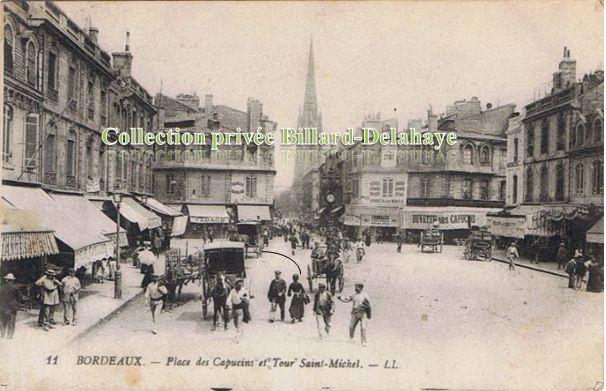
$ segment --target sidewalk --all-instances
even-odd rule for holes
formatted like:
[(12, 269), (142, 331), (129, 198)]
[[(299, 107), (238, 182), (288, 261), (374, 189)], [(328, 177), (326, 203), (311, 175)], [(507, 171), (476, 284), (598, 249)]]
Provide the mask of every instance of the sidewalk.
[[(568, 276), (563, 269), (558, 269), (558, 265), (557, 262), (540, 262), (537, 264), (531, 263), (528, 259), (524, 257), (516, 258), (515, 265), (522, 267), (558, 276), (568, 278)], [(506, 255), (506, 250), (496, 249), (493, 252), (492, 260), (508, 263)]]
[[(107, 280), (103, 283), (89, 283), (81, 290), (77, 310), (77, 326), (63, 324), (63, 307), (62, 303), (55, 307), (54, 319), (56, 324), (52, 330), (44, 331), (37, 323), (39, 308), (35, 307), (31, 311), (18, 311), (14, 341), (20, 344), (36, 341), (39, 336), (45, 336), (45, 345), (51, 345), (55, 347), (60, 347), (79, 337), (137, 297), (144, 293), (140, 286), (143, 276), (138, 268), (134, 267), (131, 263), (121, 263), (122, 279), (122, 299), (114, 299), (114, 281)], [(158, 268), (158, 273), (163, 273), (164, 265), (162, 254), (154, 266)]]

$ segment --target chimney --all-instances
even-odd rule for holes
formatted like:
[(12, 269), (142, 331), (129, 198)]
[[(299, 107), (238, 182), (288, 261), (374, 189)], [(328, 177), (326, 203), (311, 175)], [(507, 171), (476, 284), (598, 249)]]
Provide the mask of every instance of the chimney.
[(560, 61), (559, 65), (560, 79), (560, 88), (564, 89), (572, 85), (576, 82), (576, 61), (570, 57), (570, 49), (564, 47), (564, 58)]
[(89, 37), (94, 43), (98, 43), (98, 37), (99, 29), (96, 27), (91, 26), (90, 28), (89, 26)]
[(112, 65), (113, 69), (119, 72), (120, 76), (125, 77), (130, 77), (131, 75), (132, 61), (133, 57), (129, 50), (129, 46), (130, 34), (128, 30), (126, 33), (126, 43), (124, 52), (116, 52), (112, 53)]
[(213, 109), (213, 95), (211, 94), (206, 94), (205, 97), (205, 112), (207, 115), (210, 114)]

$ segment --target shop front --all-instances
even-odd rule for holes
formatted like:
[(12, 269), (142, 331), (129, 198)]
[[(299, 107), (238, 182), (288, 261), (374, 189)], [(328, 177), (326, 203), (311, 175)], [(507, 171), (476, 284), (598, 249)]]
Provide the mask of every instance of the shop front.
[(172, 237), (177, 237), (183, 235), (185, 232), (187, 221), (187, 216), (180, 212), (180, 211), (162, 203), (153, 197), (145, 197), (137, 196), (136, 199), (143, 207), (161, 217), (161, 227), (165, 234), (166, 235)]
[(346, 205), (343, 222), (347, 235), (352, 238), (361, 238), (367, 234), (370, 234), (372, 240), (382, 239), (388, 241), (394, 240), (400, 223), (399, 218), (399, 208), (395, 207), (359, 206), (354, 206)]
[(189, 238), (202, 239), (210, 234), (215, 238), (223, 238), (226, 234), (230, 218), (225, 205), (211, 205), (185, 204), (182, 209), (189, 217), (189, 221), (183, 238)]
[(603, 265), (604, 246), (604, 220), (603, 216), (587, 231), (586, 238), (589, 252), (599, 263)]
[(452, 244), (468, 237), (471, 227), (482, 227), (487, 225), (487, 213), (496, 213), (498, 209), (475, 208), (461, 207), (425, 207), (405, 206), (401, 212), (401, 223), (400, 228), (406, 232), (407, 237), (409, 242), (417, 242), (420, 237), (421, 232), (435, 227), (444, 232), (444, 239), (446, 243)]

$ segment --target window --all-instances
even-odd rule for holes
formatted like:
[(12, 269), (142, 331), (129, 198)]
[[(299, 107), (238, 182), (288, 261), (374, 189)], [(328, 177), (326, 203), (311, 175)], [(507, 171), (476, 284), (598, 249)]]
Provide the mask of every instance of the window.
[(210, 195), (210, 190), (211, 180), (210, 176), (203, 173), (201, 175), (201, 179), (200, 196), (203, 197), (209, 197)]
[(470, 178), (464, 178), (462, 184), (462, 198), (465, 199), (471, 199), (472, 197), (473, 180)]
[(583, 124), (579, 124), (577, 127), (576, 142), (576, 144), (581, 145), (584, 143), (585, 137), (585, 127)]
[(421, 178), (421, 182), (420, 197), (430, 197), (431, 191), (431, 183), (430, 178)]
[(562, 164), (558, 164), (556, 167), (556, 180), (555, 197), (556, 201), (563, 201), (564, 199), (564, 168)]
[(14, 41), (15, 37), (11, 25), (7, 23), (4, 26), (4, 71), (12, 75), (13, 71), (14, 55)]
[(464, 163), (469, 164), (473, 164), (473, 146), (469, 144), (467, 145), (465, 145), (463, 149), (463, 159)]
[(479, 182), (480, 198), (480, 199), (484, 200), (488, 200), (490, 198), (489, 189), (489, 180), (484, 179)]
[(359, 196), (359, 182), (357, 177), (354, 177), (352, 180), (352, 194), (353, 198), (358, 198)]
[(246, 196), (251, 198), (257, 196), (257, 178), (254, 176), (249, 176), (247, 177), (246, 178)]
[(383, 178), (382, 181), (382, 196), (385, 197), (392, 197), (393, 195), (393, 187), (394, 183), (393, 182), (393, 178), (387, 177), (389, 178)]
[(13, 120), (13, 110), (12, 106), (4, 105), (3, 116), (4, 120), (3, 121), (3, 162), (9, 162), (12, 160), (11, 143), (11, 136)]
[(131, 168), (130, 172), (131, 176), (131, 189), (135, 189), (135, 188), (137, 184), (137, 177), (138, 169), (137, 164), (134, 160), (132, 161), (131, 162)]
[(540, 153), (543, 154), (548, 154), (549, 152), (549, 143), (550, 139), (549, 128), (549, 122), (547, 118), (546, 118), (542, 120), (541, 125), (541, 129), (540, 134), (541, 132), (540, 147)]
[(57, 87), (56, 86), (56, 74), (57, 70), (56, 61), (57, 59), (55, 54), (51, 52), (49, 52), (48, 63), (48, 89), (52, 91), (56, 91)]
[(100, 102), (99, 102), (102, 125), (105, 125), (107, 100), (107, 93), (105, 89), (103, 87), (100, 92)]
[(532, 124), (528, 124), (527, 133), (527, 157), (533, 157), (534, 151), (534, 130), (532, 126)]
[(596, 195), (597, 194), (603, 194), (603, 161), (599, 160), (595, 160), (592, 165), (592, 194)]
[(76, 70), (73, 66), (69, 68), (68, 81), (68, 98), (70, 101), (70, 106), (71, 106), (75, 107), (75, 103), (71, 103), (76, 101), (76, 97), (77, 79)]
[(25, 141), (24, 168), (30, 170), (36, 168), (36, 155), (38, 143), (38, 126), (39, 116), (36, 114), (27, 114), (26, 118), (25, 129)]
[(68, 134), (67, 144), (66, 149), (66, 175), (69, 177), (75, 177), (76, 169), (76, 137), (75, 133), (72, 129)]
[(138, 177), (139, 183), (139, 187), (142, 188), (144, 187), (145, 171), (145, 164), (140, 164), (138, 168), (139, 170)]
[(560, 113), (558, 117), (557, 133), (556, 150), (560, 151), (565, 149), (565, 138), (566, 132), (565, 134), (566, 124), (565, 117), (563, 113)]
[(490, 164), (490, 147), (486, 145), (484, 146), (482, 146), (480, 150), (480, 164), (481, 164), (485, 165)]
[(506, 192), (506, 182), (505, 180), (501, 180), (500, 182), (499, 193), (499, 200), (505, 200)]
[(89, 77), (87, 88), (88, 102), (88, 118), (91, 120), (95, 119), (94, 118), (94, 75), (92, 75), (90, 79)]
[(526, 194), (525, 199), (527, 202), (531, 202), (533, 198), (533, 186), (534, 188), (533, 178), (532, 167), (528, 167), (526, 171)]
[(513, 161), (514, 163), (518, 163), (519, 157), (519, 142), (518, 138), (515, 138), (514, 141)]
[(92, 139), (89, 139), (86, 146), (86, 176), (88, 179), (92, 179), (94, 175), (93, 174), (94, 161), (93, 150), (93, 143)]
[(47, 129), (47, 134), (44, 145), (44, 165), (45, 173), (55, 173), (55, 166), (56, 158), (55, 151), (55, 147), (56, 127), (48, 125), (50, 126)]
[(549, 190), (548, 171), (546, 166), (541, 167), (540, 176), (540, 200), (543, 201), (548, 201)]
[(26, 69), (27, 81), (30, 85), (35, 86), (37, 85), (37, 63), (36, 65), (37, 58), (37, 54), (36, 47), (32, 40), (29, 40), (26, 46)]
[(603, 124), (602, 120), (598, 118), (594, 121), (593, 126), (593, 142), (596, 143), (601, 141), (602, 139), (603, 128)]
[(575, 190), (577, 195), (583, 195), (584, 191), (584, 164), (580, 163), (576, 165), (575, 170)]
[(513, 179), (512, 200), (512, 203), (515, 204), (517, 203), (518, 195), (518, 176), (514, 174)]
[(175, 193), (176, 187), (176, 183), (174, 174), (167, 174), (166, 177), (166, 194), (169, 195), (174, 195)]

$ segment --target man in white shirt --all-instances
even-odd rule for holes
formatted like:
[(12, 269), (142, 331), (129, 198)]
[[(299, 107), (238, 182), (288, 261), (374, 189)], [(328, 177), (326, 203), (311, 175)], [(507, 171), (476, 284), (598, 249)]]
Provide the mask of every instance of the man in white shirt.
[(66, 325), (70, 325), (69, 315), (71, 311), (71, 324), (76, 327), (77, 321), (77, 304), (79, 297), (79, 292), (81, 288), (81, 284), (77, 277), (75, 277), (75, 268), (68, 268), (68, 276), (64, 277), (61, 282), (63, 289), (64, 323)]
[(515, 258), (519, 258), (519, 254), (516, 246), (514, 242), (512, 242), (508, 248), (507, 251), (507, 256), (509, 263), (509, 270), (515, 270), (515, 265), (514, 260)]
[(242, 286), (243, 280), (238, 278), (235, 282), (235, 287), (231, 290), (229, 295), (227, 299), (227, 307), (232, 309), (232, 317), (234, 322), (234, 326), (239, 334), (241, 332), (240, 323), (240, 319), (245, 320), (244, 317), (248, 310), (248, 306), (250, 297), (246, 289)]
[[(162, 308), (164, 295), (165, 296), (168, 292), (167, 288), (159, 283), (159, 276), (155, 274), (152, 277), (153, 281), (147, 286), (145, 296), (148, 301), (152, 315), (152, 319), (155, 327), (155, 325), (160, 315)], [(155, 328), (151, 330), (155, 334), (157, 334), (157, 330)]]
[(362, 283), (355, 283), (355, 293), (348, 297), (343, 298), (340, 296), (337, 298), (343, 302), (352, 302), (352, 308), (350, 326), (349, 325), (350, 338), (353, 340), (357, 324), (360, 323), (361, 340), (362, 346), (367, 346), (367, 325), (368, 321), (371, 317), (370, 299), (367, 293), (362, 291), (364, 287)]

